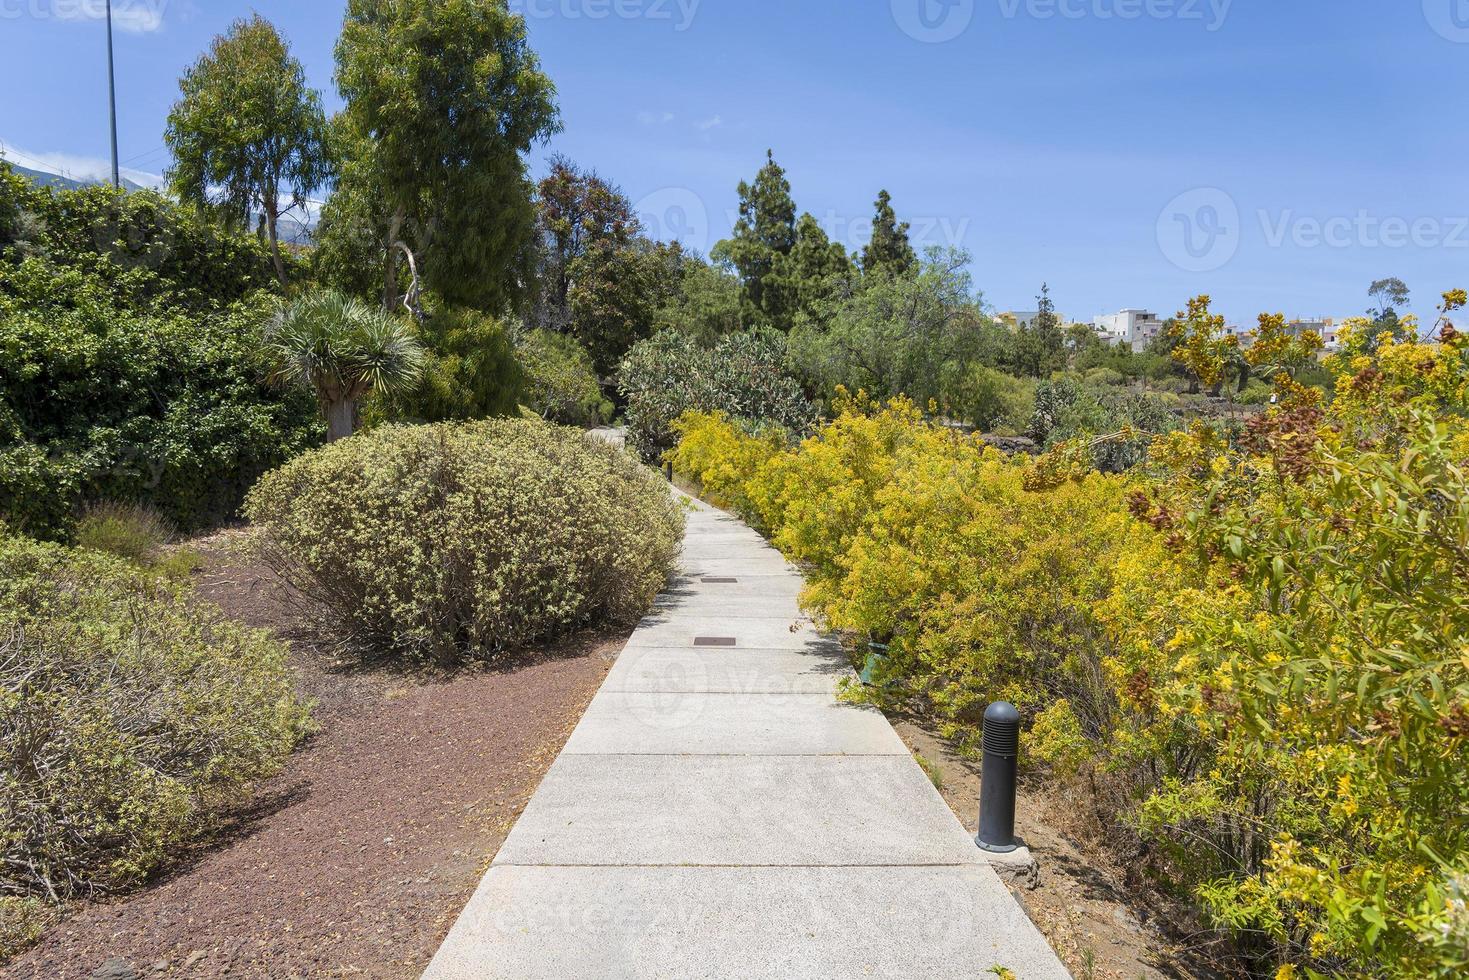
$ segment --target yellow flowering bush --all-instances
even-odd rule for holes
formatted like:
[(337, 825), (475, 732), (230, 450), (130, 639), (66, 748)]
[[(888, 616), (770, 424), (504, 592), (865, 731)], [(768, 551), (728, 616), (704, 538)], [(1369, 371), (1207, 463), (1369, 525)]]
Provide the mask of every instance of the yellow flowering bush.
[[(1196, 890), (1218, 920), (1254, 937), (1261, 958), (1312, 976), (1456, 976), (1469, 967), (1469, 940), (1454, 902), (1469, 871), (1469, 512), (1469, 425), (1469, 343), (1444, 322), (1437, 342), (1383, 338), (1374, 354), (1358, 333), (1335, 360), (1337, 396), (1329, 405), (1281, 372), (1279, 406), (1251, 423), (1240, 446), (1227, 446), (1203, 431), (1180, 436), (1153, 454), (1160, 465), (1152, 489), (1133, 498), (1134, 511), (1161, 531), (1168, 554), (1146, 567), (1120, 570), (1123, 584), (1103, 613), (1118, 637), (1120, 663), (1138, 679), (1129, 712), (1154, 723), (1171, 716), (1197, 729), (1198, 769), (1150, 796), (1139, 810), (1143, 826), (1189, 855)], [(1164, 560), (1194, 586), (1178, 596), (1153, 591)], [(1462, 293), (1446, 296), (1444, 314), (1465, 304)]]
[[(688, 416), (675, 460), (766, 529), (779, 547), (809, 570), (808, 605), (832, 627), (889, 647), (867, 694), (881, 703), (925, 712), (962, 745), (973, 743), (981, 711), (993, 699), (1013, 699), (1032, 722), (1028, 750), (1115, 807), (1118, 821), (1153, 843), (1151, 867), (1193, 894), (1218, 926), (1234, 935), (1242, 965), (1259, 975), (1311, 977), (1460, 976), (1469, 970), (1469, 431), (1469, 339), (1442, 320), (1432, 340), (1348, 340), (1334, 361), (1334, 399), (1293, 379), (1319, 353), (1319, 337), (1290, 335), (1278, 317), (1265, 316), (1249, 358), (1277, 384), (1278, 404), (1233, 436), (1205, 423), (1155, 439), (1146, 468), (1122, 478), (1091, 473), (1079, 442), (1033, 464), (1011, 462), (973, 439), (931, 425), (903, 398), (884, 405), (842, 396), (834, 420), (797, 446), (755, 439), (718, 416)], [(1200, 374), (1210, 376), (1206, 359), (1235, 353), (1198, 346)], [(1444, 315), (1469, 300), (1457, 291), (1445, 296)]]

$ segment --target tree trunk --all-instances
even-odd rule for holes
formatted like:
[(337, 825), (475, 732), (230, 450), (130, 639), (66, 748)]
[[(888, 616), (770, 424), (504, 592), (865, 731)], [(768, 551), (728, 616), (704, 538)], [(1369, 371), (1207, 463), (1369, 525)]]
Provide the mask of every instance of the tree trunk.
[(272, 194), (264, 203), (265, 212), (264, 216), (274, 265), (278, 279), (283, 287), (288, 285), (287, 273), (278, 237), (278, 199)]
[(401, 205), (395, 213), (391, 221), (386, 242), (387, 249), (386, 262), (386, 277), (383, 297), (384, 311), (394, 312), (399, 305), (398, 280), (398, 258), (395, 244), (398, 240), (406, 217), (406, 211)]
[(342, 398), (329, 402), (325, 407), (328, 426), (328, 443), (335, 442), (354, 434), (357, 420), (357, 407), (354, 400), (346, 398)]

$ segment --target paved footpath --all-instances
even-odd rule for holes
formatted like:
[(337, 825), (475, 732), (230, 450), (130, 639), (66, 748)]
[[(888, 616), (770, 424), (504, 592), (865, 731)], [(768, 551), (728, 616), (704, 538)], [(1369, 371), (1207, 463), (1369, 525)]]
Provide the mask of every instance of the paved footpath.
[(699, 502), (689, 514), (682, 573), (635, 634), (498, 854), (483, 881), (424, 975), (427, 980), (612, 980), (616, 978), (891, 978), (976, 980), (1001, 965), (1021, 980), (1067, 978), (1068, 974), (880, 713), (839, 703), (833, 693), (838, 679), (851, 675), (842, 652), (798, 613), (801, 578), (763, 539), (736, 519)]

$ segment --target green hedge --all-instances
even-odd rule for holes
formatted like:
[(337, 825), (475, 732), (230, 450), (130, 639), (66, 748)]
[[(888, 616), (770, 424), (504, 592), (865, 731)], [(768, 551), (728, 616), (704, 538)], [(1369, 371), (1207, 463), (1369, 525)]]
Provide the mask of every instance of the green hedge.
[(523, 419), (413, 427), (389, 426), (353, 437), (294, 460), (261, 481), (246, 503), (249, 517), (261, 527), (264, 559), (315, 604), (335, 639), (365, 658), (384, 655), (444, 662), (481, 657), (601, 621), (633, 622), (644, 613), (674, 567), (683, 523), (664, 483), (626, 454), (573, 430)]
[[(120, 306), (107, 280), (76, 268), (59, 268), (46, 260), (32, 257), (17, 264), (0, 263), (0, 520), (35, 537), (66, 538), (80, 504), (96, 500), (129, 500), (150, 503), (185, 531), (234, 516), (246, 491), (260, 475), (321, 439), (316, 407), (310, 396), (267, 386), (257, 330), (265, 309), (261, 301), (240, 302), (227, 314), (189, 314), (163, 308)], [(151, 273), (128, 273), (133, 280), (150, 280)]]

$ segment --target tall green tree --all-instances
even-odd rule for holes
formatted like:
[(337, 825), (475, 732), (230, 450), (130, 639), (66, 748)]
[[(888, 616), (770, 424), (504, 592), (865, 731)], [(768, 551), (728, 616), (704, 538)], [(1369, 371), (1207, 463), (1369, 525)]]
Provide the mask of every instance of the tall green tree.
[(961, 250), (932, 249), (928, 258), (906, 276), (876, 276), (861, 289), (833, 300), (822, 322), (801, 322), (791, 334), (790, 359), (809, 388), (827, 395), (839, 384), (883, 398), (904, 393), (924, 405), (931, 399), (946, 402), (946, 390), (956, 378), (963, 378), (982, 353), (987, 327), (966, 268), (971, 258)]
[(1376, 307), (1368, 311), (1372, 334), (1368, 346), (1370, 351), (1375, 351), (1382, 335), (1387, 334), (1400, 341), (1406, 338), (1407, 332), (1398, 309), (1408, 307), (1411, 297), (1409, 288), (1400, 278), (1391, 277), (1374, 281), (1369, 288), (1368, 295), (1377, 303)]
[(682, 249), (676, 244), (667, 245), (639, 237), (629, 244), (619, 246), (609, 239), (593, 243), (586, 254), (575, 263), (569, 296), (570, 332), (590, 353), (598, 376), (610, 380), (625, 353), (638, 341), (651, 336), (659, 309), (670, 300)]
[(331, 176), (325, 143), (327, 125), (319, 94), (306, 85), (304, 70), (274, 26), (257, 14), (235, 22), (180, 79), (181, 98), (171, 110), (164, 138), (175, 160), (167, 178), (178, 199), (214, 213), (233, 227), (245, 226), (256, 213), (272, 248), (276, 273), (283, 285), (288, 278), (278, 236), (278, 219), (288, 211), (303, 205)]
[(917, 258), (909, 240), (910, 225), (905, 222), (899, 223), (891, 202), (891, 196), (887, 190), (882, 190), (875, 203), (875, 212), (871, 240), (863, 250), (861, 263), (864, 274), (872, 274), (881, 270), (893, 275), (903, 275), (915, 266)]
[(767, 164), (758, 173), (753, 184), (741, 182), (739, 186), (739, 216), (731, 239), (719, 243), (714, 250), (715, 259), (730, 261), (742, 280), (743, 303), (752, 315), (783, 329), (789, 329), (792, 298), (777, 278), (780, 257), (788, 256), (797, 244), (796, 209), (785, 172), (773, 159), (773, 151), (767, 150)]
[[(535, 326), (564, 333), (574, 332), (571, 323), (571, 293), (578, 272), (587, 271), (589, 266), (605, 265), (607, 254), (630, 247), (642, 228), (630, 201), (619, 189), (593, 171), (583, 171), (565, 157), (553, 158), (549, 174), (540, 182), (536, 201), (541, 252), (539, 297), (532, 317)], [(600, 253), (589, 263), (588, 255)]]
[(1029, 376), (1043, 378), (1066, 367), (1068, 360), (1066, 349), (1066, 336), (1062, 328), (1061, 320), (1050, 297), (1048, 284), (1043, 283), (1041, 292), (1037, 299), (1037, 314), (1031, 322), (1022, 326), (1018, 332), (1015, 350), (1019, 366), (1023, 372)]
[(740, 280), (726, 264), (712, 264), (697, 255), (685, 255), (668, 300), (655, 317), (655, 331), (668, 330), (690, 336), (706, 347), (711, 347), (723, 336), (740, 331), (743, 327)]
[(365, 196), (381, 217), (383, 302), (387, 309), (398, 305), (400, 293), (400, 263), (411, 253), (424, 282), (446, 302), (494, 312), (523, 304), (530, 294), (535, 274), (536, 215), (524, 155), (559, 129), (554, 87), (528, 44), (524, 17), (510, 12), (508, 0), (350, 0), (336, 53), (338, 88), (347, 105), (337, 127), (347, 159), (342, 181), (368, 188)]
[(792, 316), (819, 317), (826, 303), (848, 285), (855, 271), (851, 258), (841, 243), (831, 241), (818, 221), (808, 213), (804, 213), (797, 224), (795, 244), (791, 252), (777, 261), (778, 277)]

